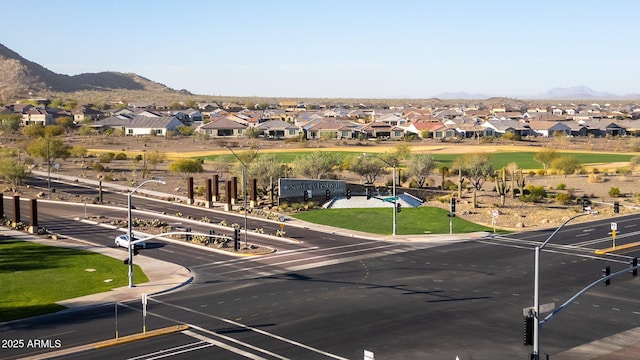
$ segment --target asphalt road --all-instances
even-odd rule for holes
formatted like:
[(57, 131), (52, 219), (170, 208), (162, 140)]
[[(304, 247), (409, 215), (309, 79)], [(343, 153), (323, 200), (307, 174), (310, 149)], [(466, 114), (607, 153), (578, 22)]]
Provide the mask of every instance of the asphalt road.
[[(533, 248), (547, 238), (553, 230), (529, 232), (434, 247), (429, 245), (382, 242), (314, 232), (310, 229), (288, 229), (301, 243), (276, 243), (281, 252), (258, 258), (234, 258), (216, 253), (197, 252), (190, 248), (167, 243), (145, 250), (145, 254), (186, 265), (195, 273), (195, 282), (179, 291), (150, 298), (146, 323), (150, 329), (184, 322), (193, 326), (189, 331), (115, 347), (70, 355), (62, 358), (137, 358), (152, 359), (167, 356), (183, 359), (210, 357), (218, 359), (261, 358), (270, 359), (291, 359), (362, 358), (364, 350), (373, 351), (377, 359), (506, 359), (525, 358), (532, 348), (522, 346), (523, 324), (522, 309), (533, 304)], [(613, 272), (627, 268), (630, 257), (639, 255), (635, 250), (623, 255), (595, 255), (593, 250), (611, 246), (610, 226), (612, 218), (567, 226), (552, 238), (541, 255), (541, 303), (553, 302), (559, 305), (600, 277), (602, 268), (608, 264)], [(611, 286), (597, 286), (574, 301), (544, 326), (541, 332), (541, 352), (552, 354), (635, 327), (640, 325), (637, 278), (624, 274), (613, 279)], [(66, 347), (113, 337), (115, 329), (115, 304), (53, 315), (1, 325), (2, 338), (56, 338)], [(100, 229), (72, 220), (85, 209), (71, 205), (46, 207), (39, 204), (43, 226), (113, 247), (114, 230)], [(141, 303), (119, 305), (118, 326), (121, 336), (140, 331), (142, 322)], [(615, 218), (619, 231), (618, 244), (638, 241), (637, 216)], [(0, 359), (38, 351), (34, 349), (12, 350), (0, 349)], [(135, 199), (137, 209), (155, 207), (153, 200)], [(183, 213), (198, 218), (200, 209), (182, 209)]]

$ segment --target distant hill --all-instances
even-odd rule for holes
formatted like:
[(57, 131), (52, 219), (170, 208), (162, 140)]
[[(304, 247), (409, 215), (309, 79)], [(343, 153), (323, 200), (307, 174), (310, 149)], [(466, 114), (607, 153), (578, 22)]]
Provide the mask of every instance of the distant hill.
[(552, 89), (542, 94), (537, 95), (536, 98), (541, 99), (557, 99), (561, 100), (584, 99), (584, 100), (591, 99), (618, 99), (622, 96), (614, 94), (605, 92), (597, 92), (586, 86), (576, 86), (567, 88), (561, 87)]
[(21, 98), (33, 96), (46, 96), (50, 93), (60, 92), (67, 93), (82, 91), (138, 90), (143, 91), (177, 93), (179, 92), (164, 85), (150, 80), (133, 73), (110, 72), (88, 73), (70, 76), (53, 72), (38, 64), (25, 59), (17, 53), (0, 44), (0, 100), (5, 101), (14, 98)]

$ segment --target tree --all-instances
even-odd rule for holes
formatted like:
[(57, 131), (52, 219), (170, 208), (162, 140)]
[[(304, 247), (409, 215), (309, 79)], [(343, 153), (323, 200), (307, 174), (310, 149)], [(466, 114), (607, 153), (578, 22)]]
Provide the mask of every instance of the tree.
[(0, 160), (0, 176), (11, 183), (15, 187), (16, 187), (22, 184), (22, 180), (28, 176), (30, 172), (25, 164), (19, 163), (16, 159), (12, 158), (4, 158)]
[(416, 180), (418, 187), (422, 188), (432, 171), (437, 168), (438, 163), (431, 154), (412, 154), (407, 165), (407, 170), (408, 174)]
[(23, 135), (30, 137), (37, 138), (43, 137), (45, 134), (45, 126), (39, 123), (35, 123), (37, 124), (28, 125), (24, 127), (22, 131)]
[(254, 178), (257, 179), (259, 187), (263, 189), (268, 189), (272, 181), (276, 180), (284, 175), (285, 169), (282, 163), (279, 162), (275, 154), (263, 154), (265, 155), (258, 156), (247, 165), (247, 178), (250, 179)]
[(177, 132), (182, 136), (190, 136), (194, 134), (195, 130), (195, 128), (191, 126), (184, 125), (180, 125), (176, 127)]
[(568, 174), (573, 174), (582, 167), (582, 165), (577, 157), (573, 156), (562, 156), (555, 159), (551, 164), (551, 168), (558, 170), (566, 178)]
[(68, 145), (64, 144), (62, 140), (57, 138), (42, 137), (38, 139), (33, 140), (27, 148), (27, 152), (33, 157), (40, 157), (49, 164), (57, 158), (67, 159), (70, 155), (70, 148)]
[(56, 119), (56, 125), (60, 126), (65, 130), (63, 131), (68, 132), (72, 130), (74, 126), (73, 120), (70, 117), (66, 116), (65, 117), (61, 117)]
[(537, 152), (535, 156), (534, 155), (534, 160), (539, 163), (543, 166), (544, 172), (546, 174), (548, 169), (553, 161), (560, 156), (554, 149), (550, 148), (546, 148)]
[(493, 162), (487, 153), (471, 153), (463, 156), (456, 161), (458, 168), (462, 170), (462, 173), (469, 177), (472, 184), (476, 190), (480, 190), (486, 180), (494, 173)]
[(394, 146), (394, 155), (397, 159), (401, 159), (405, 160), (409, 158), (411, 155), (411, 147), (405, 144), (402, 144)]
[(70, 155), (78, 158), (82, 158), (87, 155), (87, 149), (85, 146), (81, 145), (76, 145), (78, 146), (74, 146), (69, 149), (69, 153)]
[(7, 132), (16, 132), (19, 130), (22, 117), (18, 114), (9, 114), (5, 115), (0, 115), (0, 131)]
[(314, 179), (327, 179), (331, 177), (337, 169), (341, 163), (341, 157), (334, 153), (328, 152), (316, 151), (298, 158), (293, 163), (294, 171), (301, 176)]
[(385, 163), (376, 158), (372, 157), (359, 157), (354, 159), (350, 166), (350, 170), (355, 173), (363, 177), (364, 177), (366, 183), (373, 184), (378, 177), (384, 174), (387, 174), (388, 172), (385, 168)]
[(198, 159), (179, 159), (172, 162), (168, 165), (168, 169), (170, 172), (187, 174), (194, 173), (200, 173), (204, 171), (203, 166), (203, 161)]

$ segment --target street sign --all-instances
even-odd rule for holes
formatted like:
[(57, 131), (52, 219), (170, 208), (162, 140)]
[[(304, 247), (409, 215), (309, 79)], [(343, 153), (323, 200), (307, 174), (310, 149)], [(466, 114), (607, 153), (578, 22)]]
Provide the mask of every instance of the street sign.
[(364, 350), (364, 360), (375, 360), (374, 353), (370, 351)]
[(617, 231), (617, 223), (613, 222), (611, 224), (611, 230), (615, 231), (616, 229)]
[[(546, 303), (548, 304), (543, 304), (539, 305), (540, 313), (541, 314), (553, 311), (555, 308), (555, 303)], [(533, 314), (535, 310), (533, 306), (531, 307), (523, 308), (523, 316), (528, 316)]]
[(494, 219), (498, 218), (499, 214), (499, 211), (494, 209), (495, 210), (491, 210), (492, 219), (493, 217)]

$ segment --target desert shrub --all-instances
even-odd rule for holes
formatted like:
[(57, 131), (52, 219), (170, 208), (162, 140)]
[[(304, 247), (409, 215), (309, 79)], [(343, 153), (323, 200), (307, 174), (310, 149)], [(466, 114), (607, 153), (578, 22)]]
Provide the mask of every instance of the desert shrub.
[(143, 160), (143, 156), (140, 154), (139, 154), (135, 156), (133, 160), (138, 162)]
[(630, 168), (626, 168), (626, 167), (624, 168), (618, 168), (614, 171), (618, 174), (623, 175), (630, 175), (632, 172)]
[(453, 189), (457, 188), (457, 185), (452, 181), (448, 179), (446, 179), (444, 183), (443, 189)]
[(116, 154), (114, 158), (116, 160), (125, 160), (127, 159), (127, 155), (123, 152)]
[(113, 159), (115, 157), (115, 153), (111, 152), (107, 152), (109, 153), (104, 153), (99, 156), (98, 161), (101, 163), (110, 163)]
[(492, 143), (494, 142), (494, 138), (490, 136), (484, 136), (486, 137), (481, 137), (480, 140), (481, 143)]
[(604, 179), (602, 175), (597, 173), (592, 173), (588, 175), (588, 183), (600, 183), (604, 182)]
[(560, 183), (556, 185), (555, 189), (558, 190), (562, 190), (566, 189), (566, 184), (562, 183)]
[(524, 202), (532, 202), (536, 203), (542, 201), (546, 196), (546, 191), (543, 186), (538, 186), (530, 185), (525, 189), (525, 193), (521, 196), (520, 195), (520, 200)]
[(105, 170), (104, 166), (101, 163), (97, 162), (95, 163), (94, 163), (92, 167), (94, 171), (96, 171), (100, 172)]
[(194, 190), (195, 195), (197, 196), (201, 196), (205, 195), (206, 189), (206, 187), (204, 186), (197, 186)]
[(502, 135), (501, 134), (501, 139), (505, 140), (520, 141), (522, 140), (522, 138), (520, 134), (507, 132)]
[[(528, 173), (528, 176), (531, 177), (535, 176), (536, 175), (536, 171), (532, 170), (531, 169)], [(541, 175), (544, 175), (544, 170), (542, 170)]]
[(609, 191), (608, 192), (609, 196), (614, 197), (620, 197), (621, 195), (621, 193), (618, 187), (611, 187)]
[[(535, 172), (535, 174), (536, 174), (541, 176), (546, 174), (546, 173), (544, 169), (540, 169)], [(532, 177), (534, 175), (530, 174), (534, 171), (530, 171), (529, 173)]]
[(561, 205), (565, 205), (569, 204), (570, 200), (570, 198), (569, 194), (564, 193), (560, 193), (555, 196), (555, 201), (556, 203)]
[(594, 174), (599, 174), (602, 172), (597, 168), (595, 167), (591, 169), (591, 173)]

